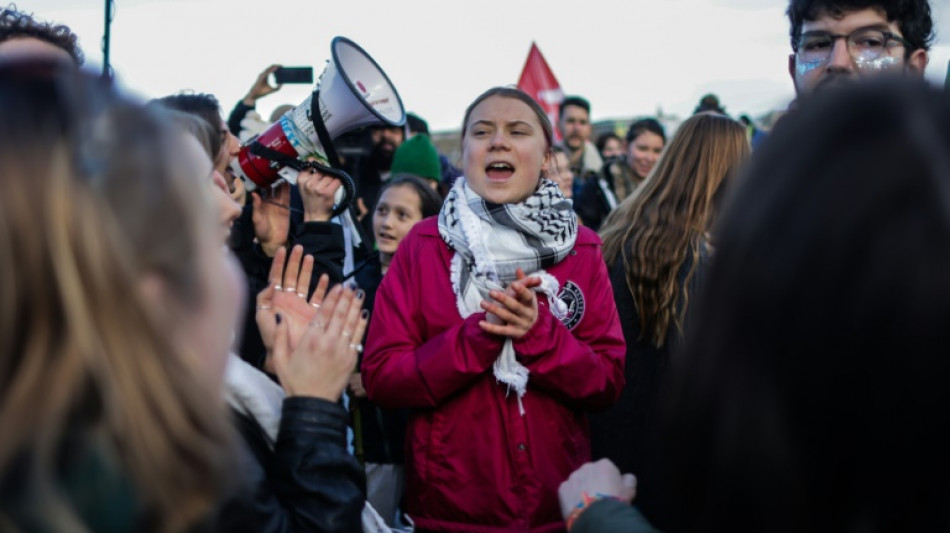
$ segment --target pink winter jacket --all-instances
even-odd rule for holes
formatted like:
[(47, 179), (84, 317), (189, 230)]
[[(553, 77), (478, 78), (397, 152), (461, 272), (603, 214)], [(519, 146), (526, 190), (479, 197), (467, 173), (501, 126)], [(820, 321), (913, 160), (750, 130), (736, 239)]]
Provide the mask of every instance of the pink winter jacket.
[(484, 332), (478, 325), (484, 312), (461, 319), (450, 283), (450, 262), (454, 253), (439, 236), (436, 216), (418, 223), (402, 242), (377, 294), (361, 372), (370, 399), (381, 406), (414, 408), (407, 430), (406, 454), (407, 478), (405, 500), (409, 514), (421, 529), (458, 532), (543, 532), (564, 530), (557, 497), (558, 485), (591, 457), (586, 411), (606, 408), (616, 401), (624, 384), (625, 345), (597, 235), (581, 226), (574, 249), (563, 261), (547, 270), (562, 284), (561, 297), (574, 312), (563, 324), (549, 312), (547, 298), (539, 294), (539, 317), (533, 329), (513, 343), (518, 358), (530, 371), (527, 391), (523, 398), (524, 416), (520, 414), (516, 395), (494, 379), (491, 368), (501, 349), (504, 339)]

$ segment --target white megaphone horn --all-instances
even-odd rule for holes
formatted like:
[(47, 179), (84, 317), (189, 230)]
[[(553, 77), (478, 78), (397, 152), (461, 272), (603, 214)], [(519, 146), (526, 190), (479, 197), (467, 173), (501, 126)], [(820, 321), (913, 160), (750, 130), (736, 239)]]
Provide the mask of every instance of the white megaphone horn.
[[(295, 184), (297, 172), (305, 168), (315, 168), (339, 178), (344, 183), (345, 199), (337, 202), (333, 215), (344, 211), (354, 196), (352, 179), (342, 171), (332, 141), (346, 132), (369, 125), (401, 126), (405, 123), (406, 113), (398, 93), (382, 69), (361, 47), (347, 38), (338, 36), (333, 39), (331, 45), (332, 57), (320, 77), (313, 93), (299, 105), (289, 111), (262, 133), (246, 142), (231, 165), (236, 175), (241, 178), (248, 190), (268, 187), (282, 177)], [(318, 162), (304, 161), (313, 156)]]

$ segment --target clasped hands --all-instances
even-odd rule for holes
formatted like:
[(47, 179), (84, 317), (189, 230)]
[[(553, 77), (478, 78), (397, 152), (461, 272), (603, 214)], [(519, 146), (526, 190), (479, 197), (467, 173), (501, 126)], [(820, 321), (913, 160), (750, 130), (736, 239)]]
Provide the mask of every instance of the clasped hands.
[(363, 303), (363, 292), (338, 285), (328, 292), (329, 276), (322, 274), (313, 293), (308, 302), (307, 295), (312, 275), (314, 261), (311, 255), (304, 256), (302, 245), (293, 248), (284, 268), (287, 252), (283, 247), (276, 251), (270, 273), (268, 287), (258, 294), (256, 318), (267, 353), (265, 368), (276, 375), (288, 396), (309, 396), (334, 401), (339, 399), (355, 366), (368, 320), (368, 313), (361, 310)]
[(493, 290), (488, 293), (492, 300), (485, 300), (481, 301), (481, 307), (486, 313), (486, 319), (479, 322), (479, 326), (486, 332), (515, 339), (522, 338), (538, 320), (538, 309), (537, 294), (533, 289), (541, 285), (541, 279), (537, 277), (527, 277), (520, 267), (516, 272), (516, 281), (512, 282), (504, 291)]

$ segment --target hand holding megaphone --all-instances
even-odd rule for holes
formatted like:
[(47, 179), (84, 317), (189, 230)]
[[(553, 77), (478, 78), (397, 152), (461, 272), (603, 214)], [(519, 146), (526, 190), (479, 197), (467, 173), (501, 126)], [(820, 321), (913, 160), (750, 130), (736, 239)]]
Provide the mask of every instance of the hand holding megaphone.
[(269, 186), (281, 178), (296, 184), (300, 172), (308, 172), (311, 168), (340, 180), (344, 197), (334, 206), (333, 217), (343, 213), (355, 197), (355, 186), (351, 178), (339, 168), (340, 164), (332, 140), (347, 132), (368, 125), (402, 126), (405, 122), (405, 111), (399, 96), (389, 79), (375, 61), (360, 47), (345, 37), (335, 37), (331, 44), (332, 58), (321, 75), (313, 94), (295, 108), (288, 112), (261, 134), (245, 143), (231, 166), (237, 176), (241, 178), (248, 190)]
[(334, 211), (334, 206), (342, 204), (346, 194), (341, 181), (328, 174), (323, 173), (315, 169), (310, 169), (299, 172), (297, 182), (304, 210), (304, 221), (327, 221), (332, 218)]

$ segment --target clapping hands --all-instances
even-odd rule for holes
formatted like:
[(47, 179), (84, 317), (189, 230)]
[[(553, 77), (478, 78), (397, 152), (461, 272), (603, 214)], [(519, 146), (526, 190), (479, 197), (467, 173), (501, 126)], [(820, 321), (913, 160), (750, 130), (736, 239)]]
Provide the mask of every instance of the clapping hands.
[(312, 296), (308, 300), (307, 295), (313, 268), (313, 257), (304, 256), (302, 246), (295, 246), (284, 269), (285, 250), (281, 248), (276, 252), (269, 278), (269, 286), (257, 297), (257, 320), (268, 355), (266, 368), (276, 374), (288, 395), (309, 396), (335, 401), (339, 399), (356, 364), (357, 357), (362, 348), (358, 343), (366, 329), (368, 314), (362, 310), (363, 293), (338, 285), (327, 293), (329, 277), (322, 275)]
[(493, 334), (517, 339), (525, 335), (536, 322), (538, 317), (538, 308), (536, 292), (532, 289), (541, 285), (541, 279), (536, 277), (527, 277), (521, 269), (516, 269), (517, 280), (511, 283), (505, 291), (491, 290), (490, 295), (493, 301), (481, 301), (481, 307), (486, 313), (486, 319), (479, 323), (480, 327), (485, 331)]

